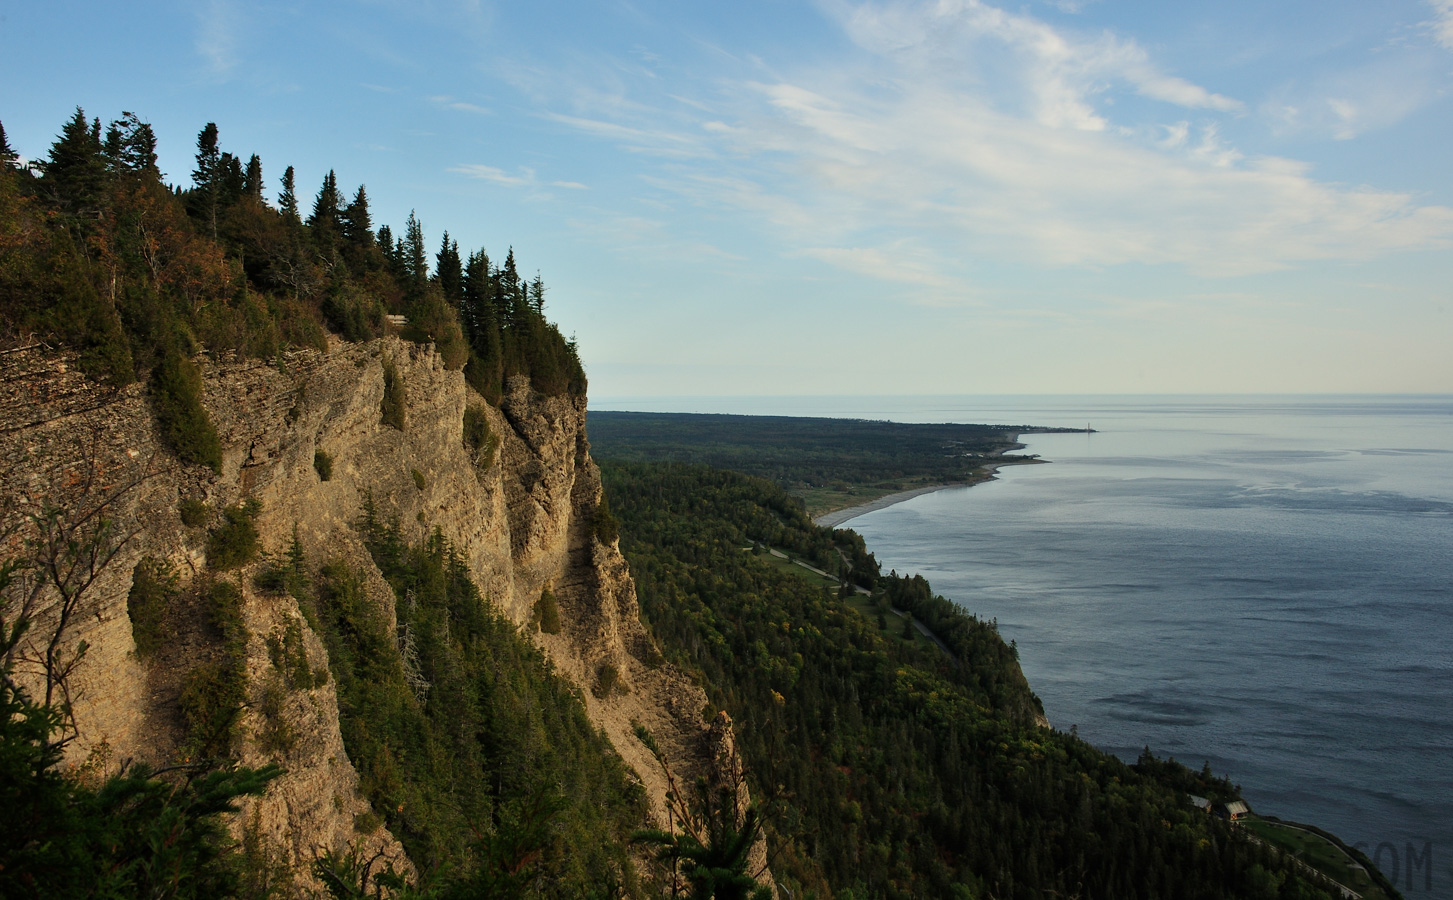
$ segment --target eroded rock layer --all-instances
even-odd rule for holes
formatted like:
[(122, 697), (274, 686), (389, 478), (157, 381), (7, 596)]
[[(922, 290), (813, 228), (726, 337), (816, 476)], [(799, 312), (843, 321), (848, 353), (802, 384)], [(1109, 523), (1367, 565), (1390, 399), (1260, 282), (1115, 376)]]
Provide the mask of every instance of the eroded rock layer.
[[(293, 351), (273, 361), (198, 361), (204, 373), (204, 402), (223, 444), (222, 472), (180, 463), (160, 439), (143, 383), (115, 391), (90, 381), (42, 346), (0, 354), (0, 509), (9, 556), (23, 555), (36, 534), (34, 513), (47, 506), (68, 510), (100, 509), (120, 550), (99, 572), (69, 624), (66, 641), (89, 648), (69, 681), (78, 733), (68, 752), (71, 763), (170, 762), (180, 747), (179, 674), (207, 649), (178, 638), (158, 662), (139, 660), (126, 604), (134, 569), (143, 556), (165, 560), (188, 581), (206, 573), (206, 529), (182, 522), (182, 501), (202, 501), (214, 512), (250, 499), (262, 505), (256, 523), (265, 552), (283, 553), (296, 536), (311, 561), (342, 560), (362, 575), (368, 597), (393, 621), (393, 593), (370, 559), (355, 526), (368, 497), (381, 516), (398, 519), (405, 539), (419, 541), (435, 528), (462, 553), (486, 599), (539, 641), (559, 671), (579, 685), (589, 713), (646, 785), (656, 816), (664, 823), (666, 784), (660, 766), (632, 732), (637, 722), (649, 727), (680, 780), (707, 771), (723, 742), (701, 719), (707, 700), (699, 686), (659, 659), (639, 619), (634, 586), (615, 541), (602, 542), (594, 525), (602, 488), (585, 433), (585, 398), (537, 395), (524, 377), (511, 380), (501, 405), (489, 406), (427, 346), (387, 338), (363, 344), (334, 343), (329, 352)], [(402, 849), (384, 827), (364, 834), (356, 824), (374, 821), (343, 743), (332, 682), (289, 691), (278, 710), (293, 735), (290, 750), (268, 752), (260, 739), (263, 675), (270, 667), (267, 637), (299, 630), (309, 665), (326, 667), (327, 652), (292, 598), (259, 593), (244, 568), (241, 579), (250, 695), (240, 728), (243, 763), (280, 762), (288, 772), (238, 818), (255, 825), (300, 873), (320, 851), (353, 845), (406, 862)], [(547, 588), (557, 600), (562, 628), (552, 636), (528, 628), (536, 603)], [(405, 400), (402, 430), (383, 421), (386, 366), (394, 370)], [(462, 429), (466, 405), (482, 411), (493, 438), (483, 449), (466, 446)], [(38, 594), (36, 635), (55, 623), (55, 592)], [(331, 459), (331, 476), (324, 481), (315, 463), (320, 452)]]

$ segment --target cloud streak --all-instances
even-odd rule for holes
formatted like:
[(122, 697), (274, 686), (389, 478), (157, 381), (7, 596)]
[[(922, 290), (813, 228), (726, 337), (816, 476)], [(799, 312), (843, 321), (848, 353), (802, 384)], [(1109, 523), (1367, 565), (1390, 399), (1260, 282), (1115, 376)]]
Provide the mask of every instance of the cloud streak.
[(1429, 0), (1429, 6), (1434, 10), (1434, 18), (1429, 24), (1430, 30), (1437, 42), (1446, 49), (1453, 50), (1453, 0)]
[[(1242, 103), (1163, 71), (1139, 45), (1111, 34), (1067, 35), (1040, 21), (974, 0), (859, 4), (832, 3), (827, 10), (872, 62), (823, 66), (769, 82), (740, 80), (689, 129), (551, 115), (551, 120), (629, 148), (682, 156), (684, 163), (650, 180), (703, 206), (734, 208), (770, 223), (787, 242), (783, 251), (816, 258), (856, 274), (936, 289), (963, 282), (961, 259), (993, 259), (1057, 266), (1173, 265), (1206, 277), (1274, 271), (1316, 261), (1370, 259), (1396, 252), (1448, 246), (1453, 236), (1453, 208), (1421, 205), (1410, 194), (1322, 182), (1301, 162), (1246, 154), (1224, 139), (1216, 117), (1241, 115)], [(1176, 108), (1170, 121), (1116, 123), (1097, 102), (1108, 79), (1130, 92)], [(908, 268), (888, 264), (908, 244), (932, 251)], [(1356, 108), (1332, 108), (1333, 116), (1356, 117)]]
[(207, 63), (209, 69), (215, 75), (225, 75), (236, 66), (237, 37), (240, 25), (235, 11), (222, 0), (210, 0), (197, 8), (199, 28), (195, 43), (195, 50)]

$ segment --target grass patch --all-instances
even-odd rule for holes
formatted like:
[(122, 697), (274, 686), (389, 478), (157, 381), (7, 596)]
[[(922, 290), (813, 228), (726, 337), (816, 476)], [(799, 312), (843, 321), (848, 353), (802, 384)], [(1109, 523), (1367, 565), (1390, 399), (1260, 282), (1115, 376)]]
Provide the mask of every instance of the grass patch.
[(1316, 834), (1285, 824), (1252, 816), (1241, 823), (1251, 834), (1291, 855), (1343, 885), (1357, 891), (1367, 900), (1393, 900), (1396, 895), (1390, 894), (1374, 880), (1365, 868), (1354, 869), (1348, 856), (1332, 842)]
[(778, 556), (768, 551), (764, 550), (757, 558), (778, 569), (803, 579), (816, 586), (826, 587), (836, 591), (841, 583), (835, 578), (822, 576), (790, 560)]

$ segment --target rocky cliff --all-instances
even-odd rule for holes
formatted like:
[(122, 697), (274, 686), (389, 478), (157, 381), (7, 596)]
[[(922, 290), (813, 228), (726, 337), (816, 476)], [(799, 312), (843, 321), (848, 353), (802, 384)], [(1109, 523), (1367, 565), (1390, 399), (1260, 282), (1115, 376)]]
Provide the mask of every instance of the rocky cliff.
[[(595, 524), (602, 489), (586, 436), (584, 398), (537, 395), (523, 377), (512, 380), (499, 407), (488, 405), (428, 346), (387, 338), (363, 344), (333, 343), (328, 352), (292, 351), (273, 361), (203, 360), (205, 404), (224, 446), (221, 473), (181, 463), (163, 446), (142, 384), (115, 391), (89, 381), (46, 347), (23, 348), (0, 354), (0, 511), (8, 555), (33, 554), (43, 507), (62, 508), (82, 531), (105, 519), (104, 543), (116, 554), (82, 573), (86, 588), (63, 637), (66, 646), (87, 648), (68, 681), (76, 727), (69, 762), (113, 767), (130, 758), (164, 764), (179, 751), (179, 672), (208, 652), (179, 633), (162, 661), (139, 658), (126, 603), (137, 563), (147, 556), (167, 561), (188, 581), (207, 575), (206, 527), (182, 521), (183, 501), (204, 502), (214, 523), (222, 510), (248, 499), (261, 504), (256, 522), (264, 550), (278, 555), (297, 538), (311, 563), (342, 559), (363, 575), (370, 599), (392, 618), (394, 598), (354, 528), (367, 497), (413, 541), (437, 530), (462, 553), (485, 597), (539, 642), (560, 673), (578, 685), (590, 715), (645, 784), (655, 815), (665, 823), (666, 785), (660, 766), (632, 732), (636, 721), (650, 729), (679, 778), (691, 778), (731, 754), (729, 723), (703, 721), (705, 693), (680, 672), (662, 663), (638, 617), (634, 585), (614, 539), (602, 542)], [(242, 815), (300, 872), (319, 851), (353, 844), (404, 861), (403, 850), (383, 827), (365, 834), (354, 823), (371, 820), (339, 729), (337, 698), (330, 683), (290, 691), (270, 708), (296, 737), (286, 751), (264, 749), (262, 711), (269, 636), (300, 632), (309, 666), (326, 667), (327, 653), (293, 598), (258, 592), (246, 568), (238, 580), (247, 632), (248, 696), (239, 732), (243, 763), (281, 762), (288, 772)], [(535, 605), (547, 589), (559, 604), (561, 629), (548, 635), (529, 627)], [(38, 591), (34, 638), (55, 630), (59, 606), (56, 591)], [(470, 405), (487, 419), (491, 439), (482, 449), (466, 445), (462, 423)], [(383, 420), (387, 368), (404, 401), (401, 429)], [(332, 459), (328, 480), (315, 464), (321, 454)]]

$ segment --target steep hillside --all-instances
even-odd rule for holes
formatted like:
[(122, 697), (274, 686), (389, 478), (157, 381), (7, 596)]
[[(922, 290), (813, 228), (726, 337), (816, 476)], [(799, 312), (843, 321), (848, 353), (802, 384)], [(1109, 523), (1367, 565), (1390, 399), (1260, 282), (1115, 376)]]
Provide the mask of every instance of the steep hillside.
[[(203, 607), (220, 571), (240, 590), (245, 682), (231, 753), (246, 764), (279, 761), (288, 771), (243, 816), (285, 852), (285, 862), (301, 873), (323, 849), (382, 851), (406, 868), (402, 849), (388, 830), (357, 827), (392, 815), (369, 807), (340, 730), (336, 679), (308, 678), (279, 698), (273, 673), (284, 638), (300, 646), (304, 668), (326, 673), (329, 654), (298, 599), (257, 585), (268, 561), (237, 564), (228, 557), (229, 526), (251, 520), (260, 548), (275, 561), (293, 549), (312, 571), (330, 561), (356, 574), (367, 603), (379, 610), (397, 646), (398, 597), (375, 563), (359, 526), (366, 507), (395, 524), (398, 541), (418, 546), (434, 535), (457, 553), (490, 606), (534, 637), (556, 670), (575, 685), (590, 717), (641, 781), (655, 821), (668, 821), (662, 768), (634, 731), (644, 724), (679, 778), (693, 778), (730, 743), (730, 730), (708, 728), (705, 693), (655, 652), (638, 619), (634, 586), (614, 540), (599, 517), (602, 487), (585, 438), (583, 397), (539, 394), (524, 377), (510, 378), (499, 406), (488, 405), (431, 347), (391, 337), (358, 344), (333, 341), (326, 352), (293, 350), (270, 361), (197, 359), (203, 378), (203, 404), (216, 426), (222, 450), (220, 472), (179, 462), (162, 441), (142, 383), (113, 389), (84, 377), (63, 355), (35, 346), (0, 355), (0, 488), (11, 555), (23, 554), (38, 535), (33, 513), (43, 505), (70, 512), (96, 509), (110, 521), (115, 557), (103, 567), (66, 626), (63, 643), (88, 648), (69, 679), (77, 736), (68, 751), (72, 764), (140, 759), (162, 765), (199, 748), (188, 729), (187, 676), (222, 653)], [(139, 654), (133, 588), (147, 572), (152, 559), (180, 575), (177, 592), (196, 598), (197, 613), (162, 637), (160, 652)], [(56, 603), (52, 593), (36, 611), (35, 638), (54, 630)], [(547, 593), (556, 605), (559, 627), (537, 631), (540, 602)], [(269, 738), (281, 727), (293, 736), (285, 750)]]

